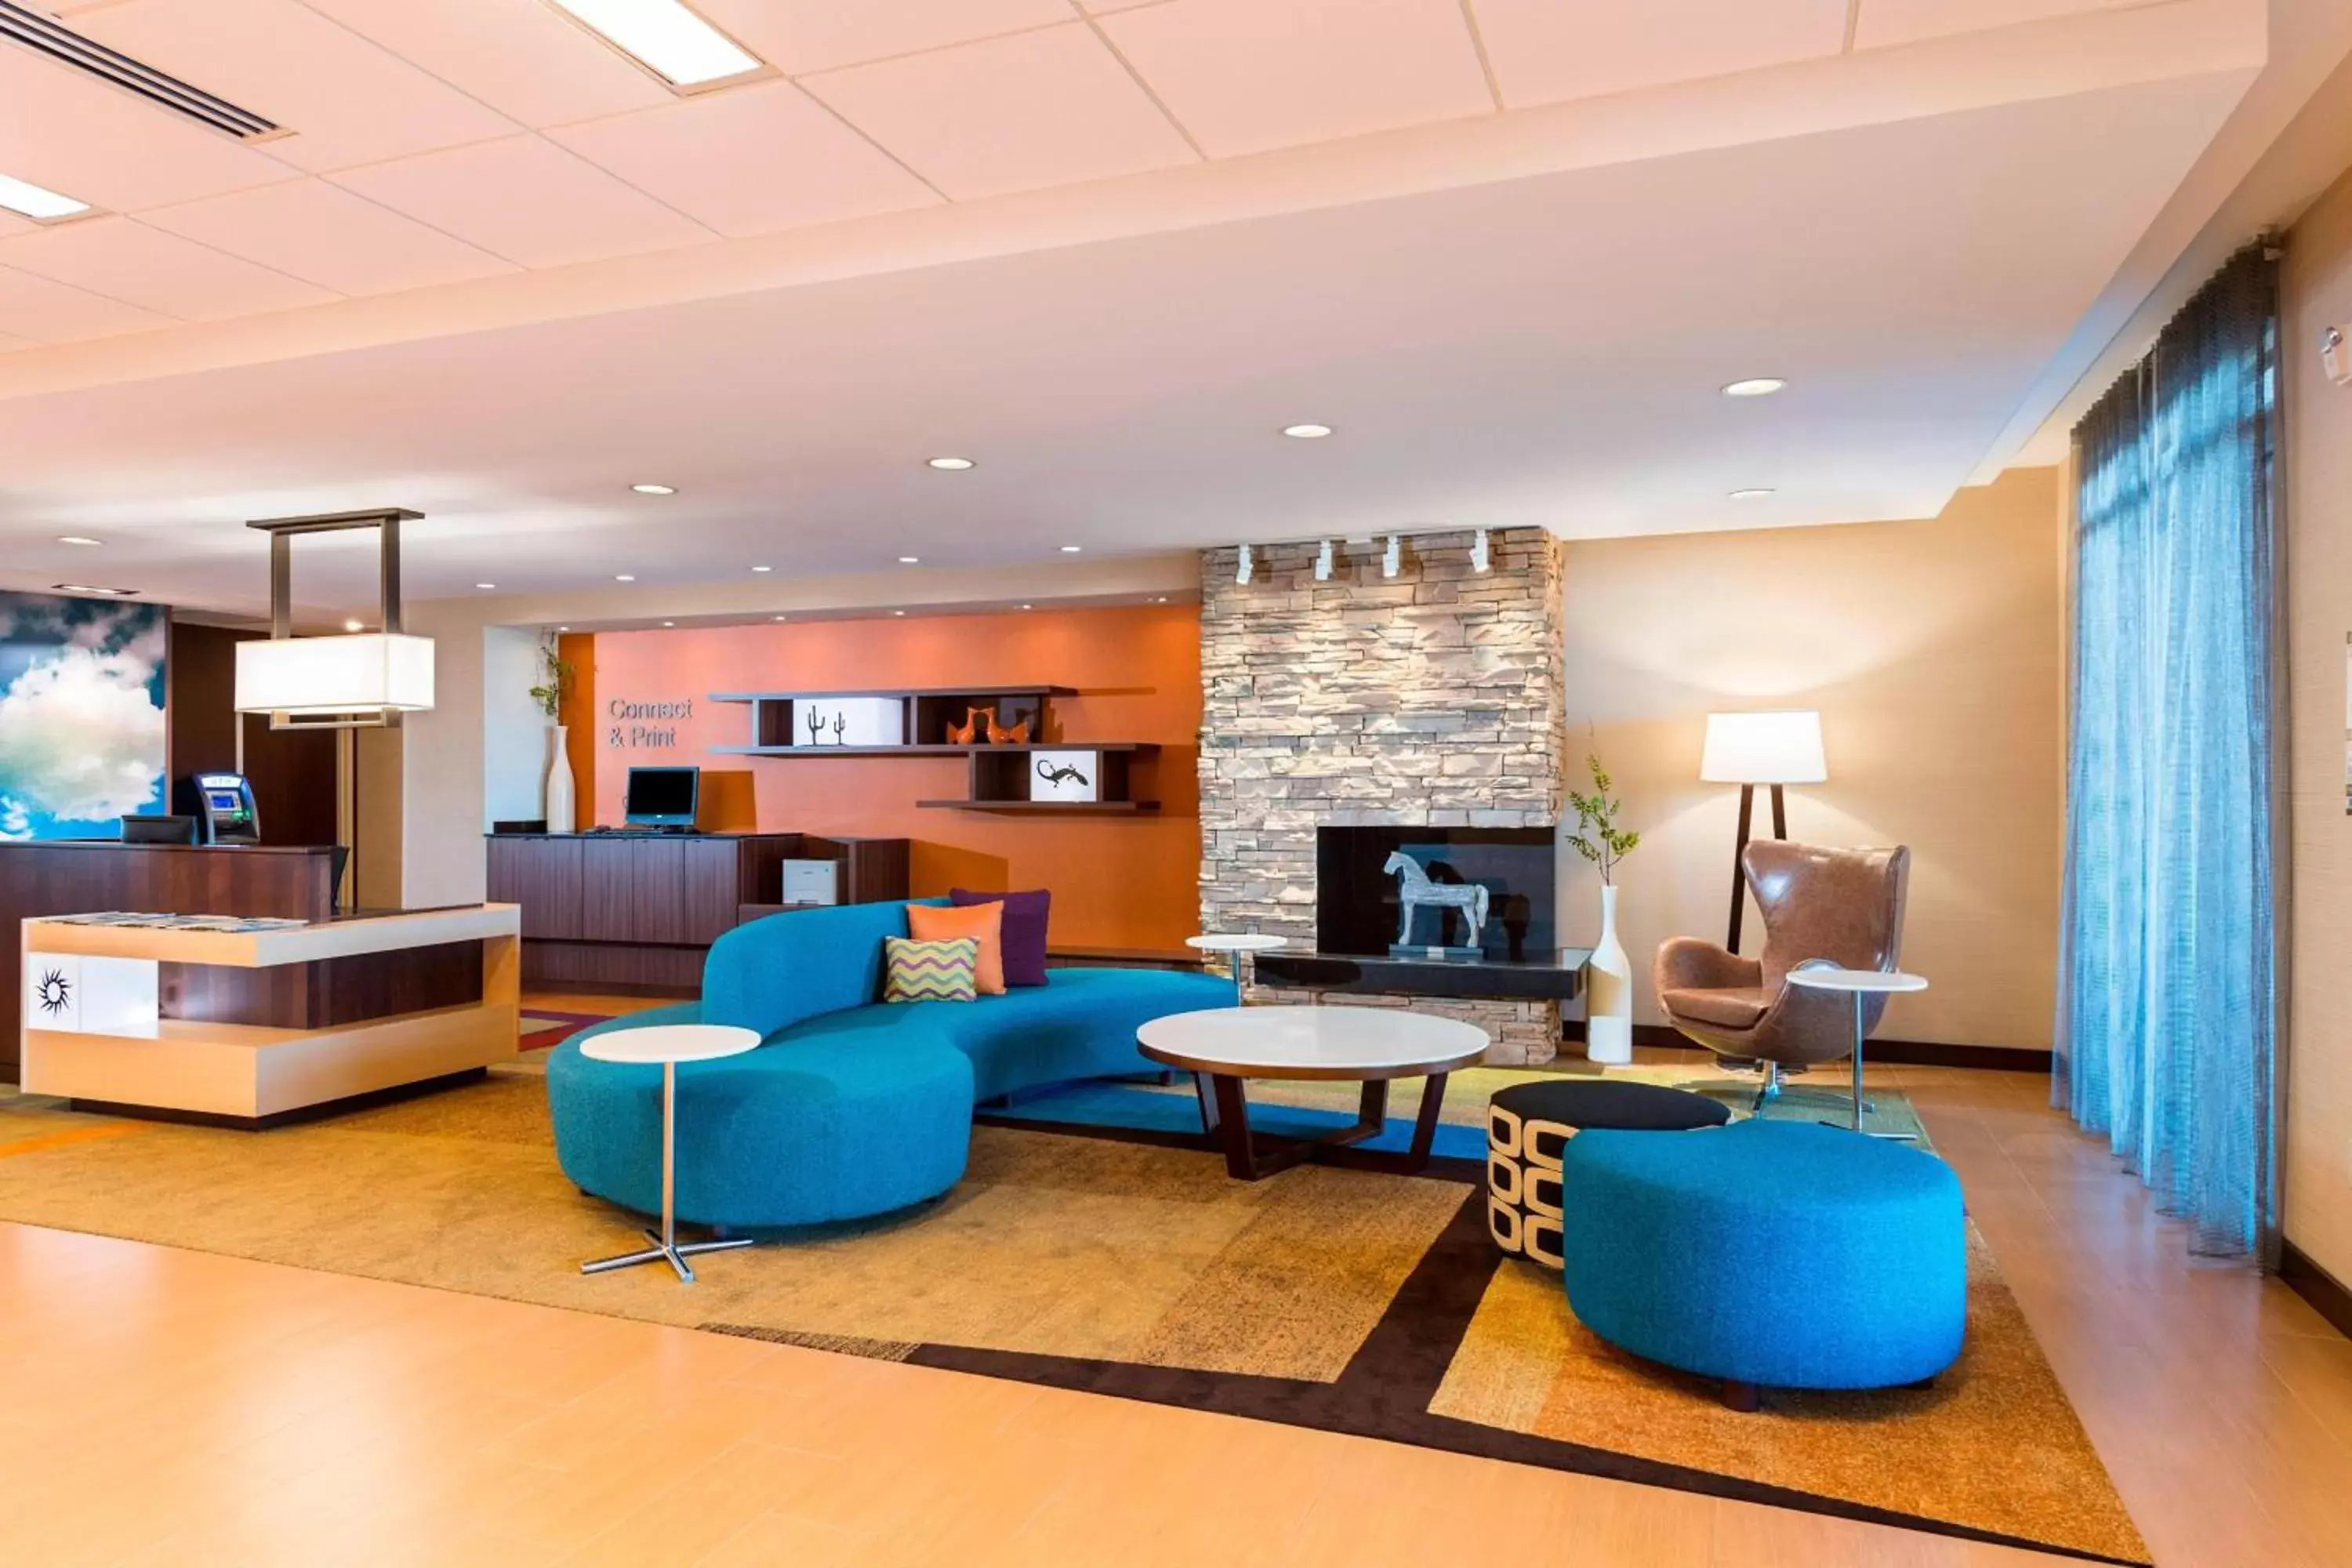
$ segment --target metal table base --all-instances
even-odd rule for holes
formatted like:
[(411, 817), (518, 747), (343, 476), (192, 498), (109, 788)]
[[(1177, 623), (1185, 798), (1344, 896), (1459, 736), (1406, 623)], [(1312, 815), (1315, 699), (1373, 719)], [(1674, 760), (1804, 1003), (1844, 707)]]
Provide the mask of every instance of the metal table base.
[(643, 1232), (652, 1247), (583, 1263), (580, 1272), (591, 1275), (666, 1259), (674, 1269), (682, 1284), (695, 1283), (695, 1273), (686, 1258), (693, 1255), (746, 1247), (754, 1244), (751, 1237), (734, 1237), (681, 1244), (677, 1241), (675, 1213), (675, 1128), (676, 1062), (664, 1062), (662, 1139), (662, 1202), (660, 1231), (646, 1227)]

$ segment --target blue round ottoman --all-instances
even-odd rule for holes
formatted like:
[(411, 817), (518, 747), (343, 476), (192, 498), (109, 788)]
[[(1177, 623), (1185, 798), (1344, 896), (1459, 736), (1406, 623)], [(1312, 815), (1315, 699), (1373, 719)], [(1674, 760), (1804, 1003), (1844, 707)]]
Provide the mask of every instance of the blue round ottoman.
[(1724, 1381), (1726, 1403), (1752, 1410), (1758, 1388), (1865, 1389), (1924, 1383), (1950, 1365), (1961, 1349), (1966, 1320), (1966, 1247), (1961, 1187), (1952, 1169), (1932, 1155), (1835, 1127), (1752, 1119), (1724, 1129), (1671, 1136), (1593, 1129), (1570, 1140), (1563, 1152), (1563, 1271), (1567, 1299), (1579, 1320), (1608, 1342), (1667, 1366)]

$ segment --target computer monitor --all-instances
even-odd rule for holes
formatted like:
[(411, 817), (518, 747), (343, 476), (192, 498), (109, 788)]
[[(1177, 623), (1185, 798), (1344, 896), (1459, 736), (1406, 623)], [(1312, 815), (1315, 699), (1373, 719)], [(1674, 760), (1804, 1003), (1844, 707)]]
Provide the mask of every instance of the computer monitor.
[(193, 816), (174, 815), (127, 815), (121, 819), (121, 841), (126, 844), (159, 845), (194, 845), (198, 838), (198, 819)]
[(631, 826), (693, 827), (698, 816), (699, 768), (694, 767), (632, 767), (628, 772), (625, 799), (625, 822)]

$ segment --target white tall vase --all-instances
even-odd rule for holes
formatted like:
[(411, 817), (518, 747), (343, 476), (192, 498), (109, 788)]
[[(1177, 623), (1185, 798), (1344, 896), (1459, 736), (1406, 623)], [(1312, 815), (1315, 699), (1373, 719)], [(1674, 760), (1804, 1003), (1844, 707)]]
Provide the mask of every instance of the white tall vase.
[(544, 813), (547, 832), (563, 834), (574, 832), (576, 824), (575, 782), (568, 757), (566, 726), (559, 724), (552, 727), (552, 758), (546, 779)]
[(1601, 889), (1602, 931), (1587, 966), (1587, 1058), (1597, 1064), (1623, 1065), (1632, 1062), (1632, 972), (1630, 961), (1618, 938), (1616, 925), (1617, 887), (1605, 884)]

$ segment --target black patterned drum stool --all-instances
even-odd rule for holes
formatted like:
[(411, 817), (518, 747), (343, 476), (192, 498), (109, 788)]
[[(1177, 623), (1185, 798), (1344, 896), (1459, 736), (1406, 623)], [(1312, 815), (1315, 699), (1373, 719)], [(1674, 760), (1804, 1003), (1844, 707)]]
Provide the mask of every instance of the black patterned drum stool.
[(1730, 1120), (1727, 1107), (1694, 1092), (1637, 1082), (1557, 1079), (1517, 1085), (1496, 1093), (1489, 1103), (1487, 1179), (1490, 1236), (1501, 1250), (1556, 1270), (1561, 1268), (1561, 1152), (1566, 1140), (1580, 1130), (1600, 1128), (1638, 1131), (1687, 1131), (1721, 1125)]

